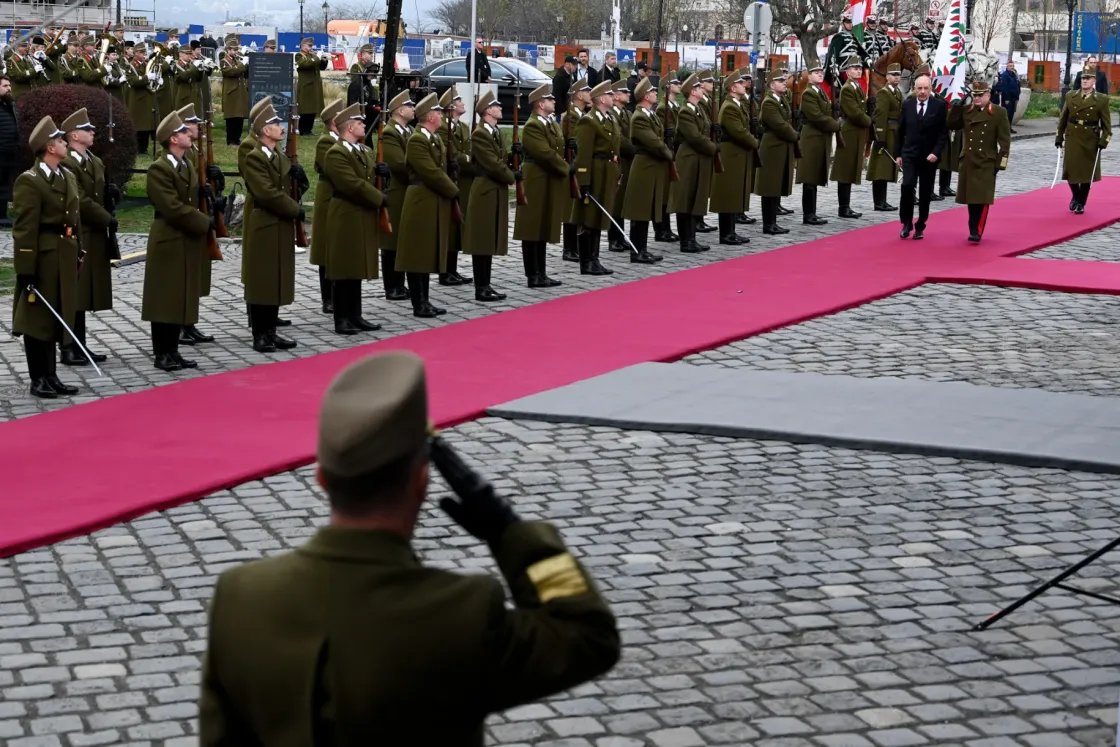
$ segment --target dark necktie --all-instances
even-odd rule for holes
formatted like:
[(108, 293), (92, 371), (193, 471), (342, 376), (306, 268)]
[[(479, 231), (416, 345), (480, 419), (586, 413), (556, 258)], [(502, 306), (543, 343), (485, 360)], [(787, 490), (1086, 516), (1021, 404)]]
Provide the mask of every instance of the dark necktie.
[(924, 114), (925, 102), (919, 102), (919, 118), (923, 118)]

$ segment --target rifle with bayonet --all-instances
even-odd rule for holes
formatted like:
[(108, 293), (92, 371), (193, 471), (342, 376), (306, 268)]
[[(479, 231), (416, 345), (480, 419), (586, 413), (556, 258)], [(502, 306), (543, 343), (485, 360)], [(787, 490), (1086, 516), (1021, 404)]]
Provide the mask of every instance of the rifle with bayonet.
[(801, 106), (803, 91), (801, 87), (801, 65), (799, 60), (798, 68), (792, 78), (791, 107), (792, 124), (798, 134), (799, 139), (793, 143), (795, 160), (801, 158), (802, 154), (800, 144), (800, 136), (803, 125), (803, 115), (801, 110)]
[[(520, 172), (521, 168), (519, 126), (519, 119), (521, 95), (521, 82), (520, 73), (518, 70), (513, 117), (512, 141), (514, 146), (512, 150), (511, 161), (512, 169), (516, 175)], [(528, 204), (523, 179), (519, 178), (515, 180), (515, 197), (517, 206), (524, 206)]]
[(724, 169), (722, 161), (720, 143), (720, 137), (722, 133), (722, 128), (718, 121), (718, 102), (722, 97), (722, 77), (717, 70), (716, 76), (719, 86), (719, 95), (712, 95), (711, 104), (710, 119), (711, 123), (710, 130), (710, 137), (711, 141), (715, 147), (715, 152), (713, 160), (713, 167), (714, 173), (723, 173)]
[(675, 132), (674, 128), (669, 127), (669, 120), (672, 113), (672, 108), (670, 100), (669, 86), (665, 87), (665, 120), (663, 123), (663, 130), (662, 134), (667, 146), (674, 155), (674, 159), (670, 159), (668, 163), (669, 171), (669, 182), (675, 182), (679, 181), (679, 173), (675, 161), (676, 148), (675, 141)]

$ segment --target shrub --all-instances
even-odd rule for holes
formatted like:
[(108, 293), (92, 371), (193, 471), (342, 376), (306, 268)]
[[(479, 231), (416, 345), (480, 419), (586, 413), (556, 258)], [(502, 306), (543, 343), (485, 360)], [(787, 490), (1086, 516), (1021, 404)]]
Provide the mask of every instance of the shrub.
[(136, 130), (127, 109), (121, 101), (113, 100), (112, 117), (114, 124), (114, 142), (110, 143), (108, 131), (109, 115), (109, 95), (105, 90), (83, 85), (62, 84), (33, 89), (21, 96), (17, 103), (19, 122), (19, 147), (16, 166), (20, 171), (28, 169), (34, 164), (34, 157), (29, 148), (28, 142), (33, 129), (44, 116), (50, 116), (58, 126), (74, 112), (83, 107), (87, 109), (90, 121), (97, 129), (97, 136), (92, 150), (105, 164), (108, 181), (123, 186), (129, 181), (137, 153)]

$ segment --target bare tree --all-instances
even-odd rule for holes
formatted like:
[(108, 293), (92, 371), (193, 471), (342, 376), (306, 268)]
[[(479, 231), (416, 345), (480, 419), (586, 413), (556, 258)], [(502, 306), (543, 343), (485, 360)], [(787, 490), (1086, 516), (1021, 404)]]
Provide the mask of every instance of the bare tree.
[(835, 32), (839, 24), (839, 16), (847, 6), (846, 0), (789, 0), (785, 2), (771, 4), (774, 25), (786, 30), (797, 38), (801, 46), (807, 65), (819, 64), (817, 49), (818, 42)]
[(1006, 32), (1012, 12), (1012, 4), (1014, 0), (976, 0), (972, 13), (972, 22), (973, 38), (983, 51), (988, 51), (992, 42), (996, 36), (1002, 32)]

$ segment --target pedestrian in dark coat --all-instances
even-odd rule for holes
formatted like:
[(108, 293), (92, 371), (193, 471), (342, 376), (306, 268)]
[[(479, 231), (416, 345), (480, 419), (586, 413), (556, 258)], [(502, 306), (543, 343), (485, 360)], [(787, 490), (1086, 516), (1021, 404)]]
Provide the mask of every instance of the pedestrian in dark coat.
[(0, 224), (8, 224), (8, 205), (12, 198), (12, 186), (16, 175), (15, 171), (19, 137), (19, 123), (17, 115), (17, 106), (11, 90), (11, 80), (6, 76), (0, 75)]
[(575, 80), (574, 74), (579, 62), (575, 56), (568, 55), (560, 69), (555, 74), (553, 78), (553, 90), (556, 97), (556, 112), (566, 112), (569, 107), (569, 92)]
[(1007, 110), (1008, 120), (1013, 124), (1017, 106), (1021, 92), (1019, 77), (1013, 60), (1009, 60), (1004, 71), (999, 76), (998, 80), (993, 88), (993, 94), (998, 95), (998, 103)]

